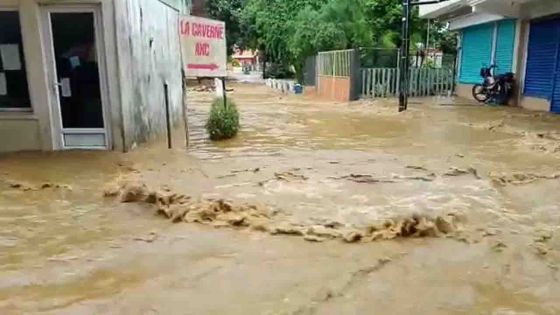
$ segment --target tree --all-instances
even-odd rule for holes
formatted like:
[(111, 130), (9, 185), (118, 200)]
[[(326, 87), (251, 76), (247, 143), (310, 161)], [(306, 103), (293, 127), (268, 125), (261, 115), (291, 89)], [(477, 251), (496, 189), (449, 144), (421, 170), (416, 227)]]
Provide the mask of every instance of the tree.
[(441, 50), (445, 54), (457, 54), (457, 33), (449, 30), (447, 26), (435, 20), (434, 25), (431, 29), (430, 35), (433, 39), (431, 41), (435, 47)]
[(320, 7), (316, 8), (309, 6), (300, 11), (294, 20), (290, 22), (291, 35), (288, 41), (288, 50), (291, 55), (298, 79), (301, 79), (303, 66), (307, 57), (314, 55), (319, 51), (354, 48), (371, 45), (371, 32), (364, 15), (361, 10), (361, 0), (330, 0)]
[[(319, 51), (363, 47), (396, 48), (400, 46), (400, 35), (402, 16), (402, 5), (400, 0), (208, 0), (207, 7), (210, 16), (226, 21), (230, 49), (235, 44), (242, 48), (258, 49), (270, 64), (283, 73), (293, 65), (299, 76), (306, 58), (315, 54)], [(412, 43), (425, 42), (427, 28), (427, 20), (419, 19), (417, 7), (413, 15)], [(438, 27), (433, 39), (439, 47), (447, 49), (453, 46), (452, 38), (446, 29)]]
[(226, 22), (226, 37), (227, 41), (228, 55), (231, 55), (233, 51), (233, 47), (237, 45), (243, 44), (243, 38), (241, 28), (241, 16), (246, 0), (207, 0), (205, 3), (205, 9), (209, 17), (218, 20)]

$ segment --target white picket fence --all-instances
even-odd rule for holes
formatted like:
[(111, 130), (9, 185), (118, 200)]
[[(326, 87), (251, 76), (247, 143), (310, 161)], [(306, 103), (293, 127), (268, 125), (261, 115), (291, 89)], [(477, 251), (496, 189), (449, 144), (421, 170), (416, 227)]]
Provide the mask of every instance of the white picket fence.
[(265, 80), (265, 85), (269, 87), (280, 91), (283, 93), (290, 93), (294, 92), (294, 86), (296, 85), (296, 81), (294, 80), (278, 79), (272, 79), (270, 78)]
[[(412, 68), (410, 73), (409, 84), (409, 93), (411, 97), (419, 97), (437, 95), (447, 95), (452, 93), (453, 85), (453, 70), (445, 68), (436, 69), (426, 68)], [(399, 89), (399, 70), (396, 68), (363, 68), (361, 71), (362, 85), (361, 83), (362, 92), (361, 90), (362, 97), (380, 97), (384, 98), (397, 96)]]

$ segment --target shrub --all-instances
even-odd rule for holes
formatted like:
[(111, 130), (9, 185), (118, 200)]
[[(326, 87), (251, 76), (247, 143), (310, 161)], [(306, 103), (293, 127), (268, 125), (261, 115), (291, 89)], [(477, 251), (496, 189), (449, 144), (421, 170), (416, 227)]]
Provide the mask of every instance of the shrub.
[(216, 141), (230, 139), (236, 136), (240, 127), (239, 116), (235, 103), (229, 99), (227, 101), (227, 106), (224, 107), (224, 103), (223, 98), (216, 98), (212, 103), (208, 120), (206, 124), (206, 128), (211, 140)]

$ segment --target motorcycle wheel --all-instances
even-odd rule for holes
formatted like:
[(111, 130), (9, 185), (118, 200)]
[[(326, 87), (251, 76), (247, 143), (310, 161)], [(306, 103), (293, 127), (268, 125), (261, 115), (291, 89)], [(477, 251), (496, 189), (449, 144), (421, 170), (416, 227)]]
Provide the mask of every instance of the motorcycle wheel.
[(488, 91), (486, 87), (481, 84), (477, 84), (473, 86), (472, 90), (472, 94), (475, 100), (481, 103), (485, 103), (488, 99)]

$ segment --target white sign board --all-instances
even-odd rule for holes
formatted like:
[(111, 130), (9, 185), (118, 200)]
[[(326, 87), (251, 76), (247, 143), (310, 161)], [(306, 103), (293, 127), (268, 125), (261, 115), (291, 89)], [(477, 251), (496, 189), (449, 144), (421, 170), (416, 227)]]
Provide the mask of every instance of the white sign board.
[(203, 18), (191, 16), (181, 16), (179, 23), (179, 27), (183, 64), (187, 77), (227, 77), (227, 56), (225, 26), (224, 22)]

